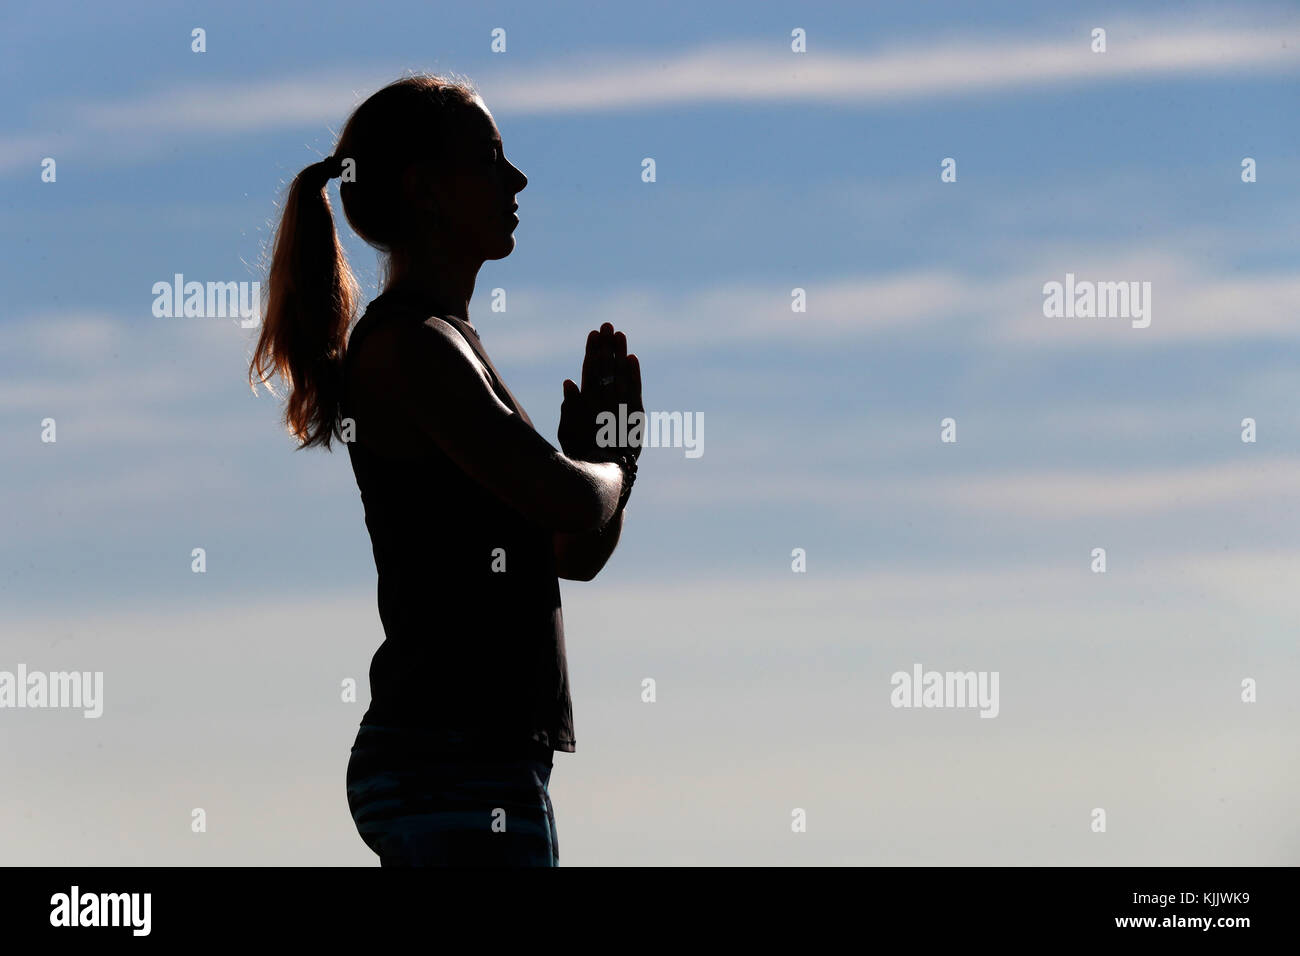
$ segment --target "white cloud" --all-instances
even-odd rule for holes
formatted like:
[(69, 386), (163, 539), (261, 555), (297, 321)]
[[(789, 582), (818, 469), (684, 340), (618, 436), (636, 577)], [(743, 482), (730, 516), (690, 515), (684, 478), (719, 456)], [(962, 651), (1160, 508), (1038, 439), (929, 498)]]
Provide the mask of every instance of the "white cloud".
[[(1289, 506), (1286, 513), (1293, 514), (1300, 499), (1300, 459), (1275, 458), (1227, 463), (1103, 470), (1022, 468), (974, 475), (965, 470), (939, 475), (912, 474), (877, 479), (846, 468), (840, 476), (819, 471), (791, 472), (786, 462), (773, 460), (769, 450), (760, 460), (738, 459), (702, 478), (689, 462), (655, 462), (654, 480), (642, 490), (642, 508), (656, 508), (726, 504), (730, 506), (802, 504), (837, 510), (846, 517), (886, 513), (931, 516), (936, 508), (961, 514), (995, 513), (1019, 520), (1075, 520), (1096, 516), (1153, 516), (1170, 513), (1204, 516), (1207, 510), (1226, 506), (1239, 507)], [(852, 425), (853, 435), (870, 434), (862, 425)], [(932, 431), (938, 444), (937, 418)]]
[(7, 324), (6, 337), (14, 354), (59, 364), (90, 365), (102, 367), (109, 354), (122, 347), (128, 341), (125, 324), (104, 313), (88, 311), (48, 312), (24, 316), (21, 321)]
[[(1222, 263), (1205, 262), (1205, 257), (1155, 249), (1177, 249), (1177, 236), (1164, 243), (1157, 239), (1144, 247), (1116, 248), (1099, 243), (1047, 248), (1035, 256), (1036, 268), (990, 284), (984, 293), (1000, 303), (998, 319), (990, 327), (990, 340), (1018, 346), (1073, 348), (1089, 342), (1124, 348), (1141, 348), (1187, 342), (1245, 341), (1255, 339), (1293, 340), (1300, 332), (1294, 319), (1295, 303), (1300, 300), (1300, 278), (1293, 271), (1244, 273), (1224, 269)], [(1075, 281), (1150, 283), (1149, 327), (1136, 329), (1131, 318), (1045, 318), (1043, 285), (1048, 282), (1064, 283), (1068, 272), (1075, 274)]]
[(909, 479), (917, 494), (932, 500), (942, 500), (954, 506), (1034, 516), (1065, 518), (1093, 515), (1148, 515), (1171, 511), (1188, 511), (1232, 504), (1259, 507), (1264, 502), (1294, 502), (1300, 499), (1300, 459), (1260, 459), (1248, 454), (1240, 462), (1160, 468), (1133, 468), (1122, 471), (1023, 471), (979, 477), (964, 475), (941, 479)]
[[(609, 320), (628, 333), (633, 351), (652, 348), (656, 354), (723, 346), (777, 345), (796, 339), (822, 343), (889, 331), (913, 331), (951, 316), (969, 297), (969, 286), (956, 274), (933, 271), (915, 271), (878, 277), (813, 280), (781, 286), (755, 283), (728, 283), (674, 295), (638, 288), (614, 289), (594, 298), (589, 291), (554, 289), (511, 289), (510, 312), (491, 314), (479, 323), (493, 358), (516, 363), (533, 363), (570, 353), (583, 342), (588, 331)], [(792, 288), (805, 288), (807, 312), (792, 312)]]
[[(1289, 272), (1219, 273), (1197, 256), (1173, 252), (1155, 253), (1161, 242), (1155, 238), (1150, 245), (1118, 249), (1104, 241), (1058, 248), (1050, 246), (1023, 255), (1034, 263), (1015, 262), (1009, 269), (967, 274), (942, 269), (916, 270), (879, 276), (805, 280), (785, 283), (736, 282), (671, 295), (644, 288), (613, 289), (594, 296), (589, 290), (511, 288), (509, 313), (490, 315), (480, 323), (493, 358), (516, 364), (533, 364), (573, 352), (589, 330), (608, 320), (627, 332), (632, 347), (660, 355), (718, 347), (815, 343), (823, 346), (886, 333), (984, 344), (992, 348), (1073, 349), (1085, 344), (1114, 349), (1141, 349), (1183, 343), (1296, 339), (1300, 330), (1294, 319), (1294, 303), (1300, 300), (1300, 278)], [(1044, 282), (1064, 280), (1067, 270), (1083, 281), (1151, 281), (1152, 322), (1148, 328), (1134, 328), (1129, 318), (1047, 318), (1042, 315)], [(791, 289), (797, 286), (806, 290), (807, 313), (791, 312)]]
[[(820, 36), (812, 39), (809, 54), (791, 54), (782, 42), (772, 47), (739, 44), (706, 47), (671, 56), (576, 57), (562, 65), (514, 68), (474, 77), (494, 114), (528, 115), (627, 110), (725, 103), (820, 103), (843, 106), (876, 105), (923, 98), (950, 98), (997, 91), (1033, 92), (1052, 85), (1107, 83), (1165, 76), (1199, 76), (1224, 73), (1280, 74), (1300, 68), (1297, 44), (1285, 42), (1297, 27), (1289, 21), (1274, 27), (1187, 29), (1166, 24), (1111, 25), (1110, 48), (1104, 55), (1090, 52), (1088, 30), (1071, 26), (1069, 34), (1035, 38), (1007, 35), (921, 45), (913, 43), (857, 53), (822, 49)], [(391, 69), (368, 66), (267, 80), (194, 86), (72, 108), (70, 116), (57, 116), (59, 132), (23, 131), (0, 141), (0, 171), (28, 165), (54, 148), (69, 153), (92, 136), (100, 156), (111, 146), (123, 155), (144, 156), (153, 146), (150, 135), (168, 140), (186, 134), (206, 139), (286, 127), (325, 124), (337, 131), (351, 109), (367, 94), (395, 78)]]
[(1087, 29), (1047, 40), (1002, 36), (927, 45), (909, 45), (855, 54), (824, 51), (815, 36), (807, 54), (796, 55), (783, 48), (724, 46), (698, 50), (676, 57), (605, 63), (583, 69), (557, 68), (543, 74), (484, 80), (485, 97), (494, 111), (539, 114), (726, 102), (818, 102), (845, 105), (876, 104), (914, 98), (961, 96), (1007, 89), (1034, 90), (1050, 84), (1094, 84), (1152, 76), (1230, 72), (1287, 72), (1300, 66), (1295, 47), (1284, 45), (1285, 32), (1260, 29), (1163, 30), (1150, 24), (1146, 37), (1112, 27), (1108, 53), (1092, 54)]
[(281, 79), (169, 90), (124, 101), (92, 104), (81, 110), (81, 120), (89, 130), (105, 133), (153, 132), (163, 130), (218, 133), (244, 133), (295, 124), (320, 123), (340, 125), (349, 111), (374, 90), (393, 80), (395, 76), (372, 69), (327, 73)]

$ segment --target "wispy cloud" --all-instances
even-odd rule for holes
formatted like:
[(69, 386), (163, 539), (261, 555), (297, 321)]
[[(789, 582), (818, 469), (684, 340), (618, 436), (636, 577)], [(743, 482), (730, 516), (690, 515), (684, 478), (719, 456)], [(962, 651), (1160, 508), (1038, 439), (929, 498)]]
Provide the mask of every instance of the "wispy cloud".
[[(936, 271), (920, 271), (878, 277), (829, 279), (797, 286), (760, 286), (755, 283), (724, 283), (676, 295), (645, 288), (612, 289), (599, 296), (562, 289), (513, 289), (509, 316), (492, 315), (481, 324), (493, 357), (521, 364), (531, 364), (569, 353), (589, 328), (609, 320), (635, 337), (636, 348), (652, 348), (658, 355), (699, 348), (776, 345), (793, 340), (824, 343), (894, 330), (919, 330), (959, 310), (969, 289), (958, 275)], [(792, 289), (804, 288), (807, 312), (792, 311)]]
[(1015, 519), (1069, 521), (1102, 516), (1148, 517), (1173, 513), (1204, 518), (1208, 509), (1276, 506), (1291, 514), (1300, 498), (1300, 459), (1278, 458), (1225, 463), (1202, 463), (1161, 468), (1061, 469), (1019, 468), (978, 475), (959, 469), (952, 473), (879, 478), (848, 474), (762, 472), (762, 482), (744, 480), (764, 463), (743, 462), (704, 483), (682, 469), (661, 468), (645, 498), (657, 507), (696, 505), (786, 505), (796, 501), (834, 509), (844, 516), (906, 512), (920, 515), (941, 507), (948, 514), (993, 513)]
[[(846, 342), (884, 334), (931, 338), (937, 331), (970, 345), (994, 348), (1071, 349), (1086, 345), (1109, 349), (1143, 349), (1180, 344), (1260, 340), (1293, 341), (1300, 333), (1294, 319), (1294, 303), (1300, 300), (1300, 279), (1291, 273), (1215, 273), (1200, 257), (1175, 251), (1153, 252), (1153, 246), (1117, 248), (1113, 242), (1048, 244), (1022, 261), (986, 271), (916, 270), (882, 276), (817, 279), (782, 285), (732, 282), (672, 295), (647, 288), (610, 289), (600, 296), (585, 290), (511, 288), (510, 313), (490, 315), (482, 324), (494, 357), (516, 364), (536, 364), (572, 350), (572, 342), (605, 320), (627, 330), (637, 347), (660, 355), (702, 348)], [(1067, 271), (1091, 281), (1150, 281), (1152, 320), (1148, 328), (1135, 328), (1128, 318), (1045, 318), (1043, 283), (1063, 280)], [(806, 312), (792, 312), (792, 289), (798, 287), (806, 293)]]
[(873, 104), (926, 97), (953, 97), (1010, 89), (1032, 90), (1048, 84), (1090, 84), (1147, 77), (1240, 71), (1263, 72), (1291, 71), (1300, 66), (1300, 53), (1274, 30), (1185, 30), (1149, 25), (1140, 30), (1114, 30), (1105, 55), (1092, 53), (1087, 29), (1049, 39), (996, 36), (978, 40), (892, 48), (860, 54), (818, 51), (816, 43), (802, 56), (767, 47), (717, 47), (695, 51), (665, 62), (661, 59), (602, 65), (578, 71), (556, 69), (540, 75), (486, 81), (495, 110), (532, 113), (567, 112), (725, 102), (820, 102), (846, 105)]
[[(1067, 36), (991, 35), (980, 39), (903, 45), (862, 52), (823, 49), (820, 38), (813, 38), (808, 54), (793, 54), (782, 44), (760, 47), (751, 43), (704, 47), (672, 57), (578, 56), (561, 65), (511, 67), (475, 78), (495, 114), (540, 115), (736, 103), (818, 103), (844, 107), (880, 105), (907, 100), (962, 97), (998, 91), (1034, 92), (1048, 86), (1095, 84), (1146, 78), (1247, 73), (1289, 73), (1300, 68), (1295, 22), (1272, 28), (1188, 30), (1172, 24), (1113, 25), (1107, 53), (1092, 53), (1087, 29), (1077, 27)], [(368, 66), (253, 82), (236, 82), (158, 91), (142, 96), (69, 108), (48, 131), (21, 131), (0, 140), (0, 171), (31, 163), (34, 154), (76, 148), (92, 136), (98, 148), (148, 155), (140, 137), (186, 135), (209, 139), (293, 126), (340, 124), (352, 106), (394, 76), (392, 69)]]

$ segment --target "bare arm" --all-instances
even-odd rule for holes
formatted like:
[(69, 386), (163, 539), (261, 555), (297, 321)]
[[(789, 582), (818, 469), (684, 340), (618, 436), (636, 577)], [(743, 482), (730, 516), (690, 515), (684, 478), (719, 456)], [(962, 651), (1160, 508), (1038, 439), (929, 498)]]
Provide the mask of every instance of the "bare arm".
[(616, 512), (623, 476), (617, 464), (574, 461), (556, 449), (501, 401), (489, 384), (469, 347), (455, 330), (442, 319), (432, 318), (402, 330), (396, 348), (397, 388), (422, 430), (467, 474), (538, 526), (564, 532), (594, 531), (606, 525)]
[[(564, 449), (573, 454), (582, 454), (581, 449), (599, 456), (600, 452), (589, 447), (596, 409), (616, 410), (623, 404), (633, 412), (644, 412), (639, 361), (627, 353), (626, 334), (614, 330), (612, 324), (606, 323), (598, 330), (593, 330), (588, 337), (582, 372), (582, 388), (565, 379), (559, 438)], [(577, 534), (558, 532), (552, 538), (558, 576), (571, 580), (590, 581), (604, 568), (619, 542), (623, 525), (625, 502), (609, 522), (598, 529)], [(624, 449), (636, 457), (640, 452), (639, 444)]]
[(558, 576), (570, 580), (589, 582), (602, 570), (616, 548), (620, 538), (625, 510), (619, 510), (607, 524), (598, 530), (577, 533), (555, 532), (553, 544)]

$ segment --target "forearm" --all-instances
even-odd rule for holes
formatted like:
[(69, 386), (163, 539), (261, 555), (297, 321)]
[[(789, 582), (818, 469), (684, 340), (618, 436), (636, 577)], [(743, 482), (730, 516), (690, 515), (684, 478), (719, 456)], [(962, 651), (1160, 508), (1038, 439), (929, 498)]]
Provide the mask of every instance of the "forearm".
[(625, 510), (620, 508), (604, 526), (596, 530), (576, 533), (554, 532), (553, 543), (558, 575), (568, 580), (588, 581), (593, 579), (609, 560), (620, 539)]

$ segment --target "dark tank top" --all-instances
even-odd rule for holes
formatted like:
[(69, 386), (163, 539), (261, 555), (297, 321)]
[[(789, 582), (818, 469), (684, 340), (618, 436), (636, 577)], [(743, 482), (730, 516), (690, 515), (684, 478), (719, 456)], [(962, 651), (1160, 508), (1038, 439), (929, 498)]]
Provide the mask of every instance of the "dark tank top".
[[(346, 444), (362, 501), (378, 577), (378, 607), (385, 637), (370, 666), (371, 703), (361, 723), (408, 729), (420, 740), (445, 749), (531, 754), (576, 751), (560, 598), (551, 531), (531, 523), (467, 475), (437, 447), (418, 460), (394, 460), (363, 445), (359, 434)], [(421, 323), (431, 314), (415, 300), (390, 291), (374, 299), (351, 332), (344, 362), (343, 417), (351, 417), (346, 391), (350, 362), (368, 331), (383, 322)], [(456, 317), (444, 317), (462, 335), (488, 371), (497, 395), (531, 426), (530, 420), (498, 375), (472, 327)]]

